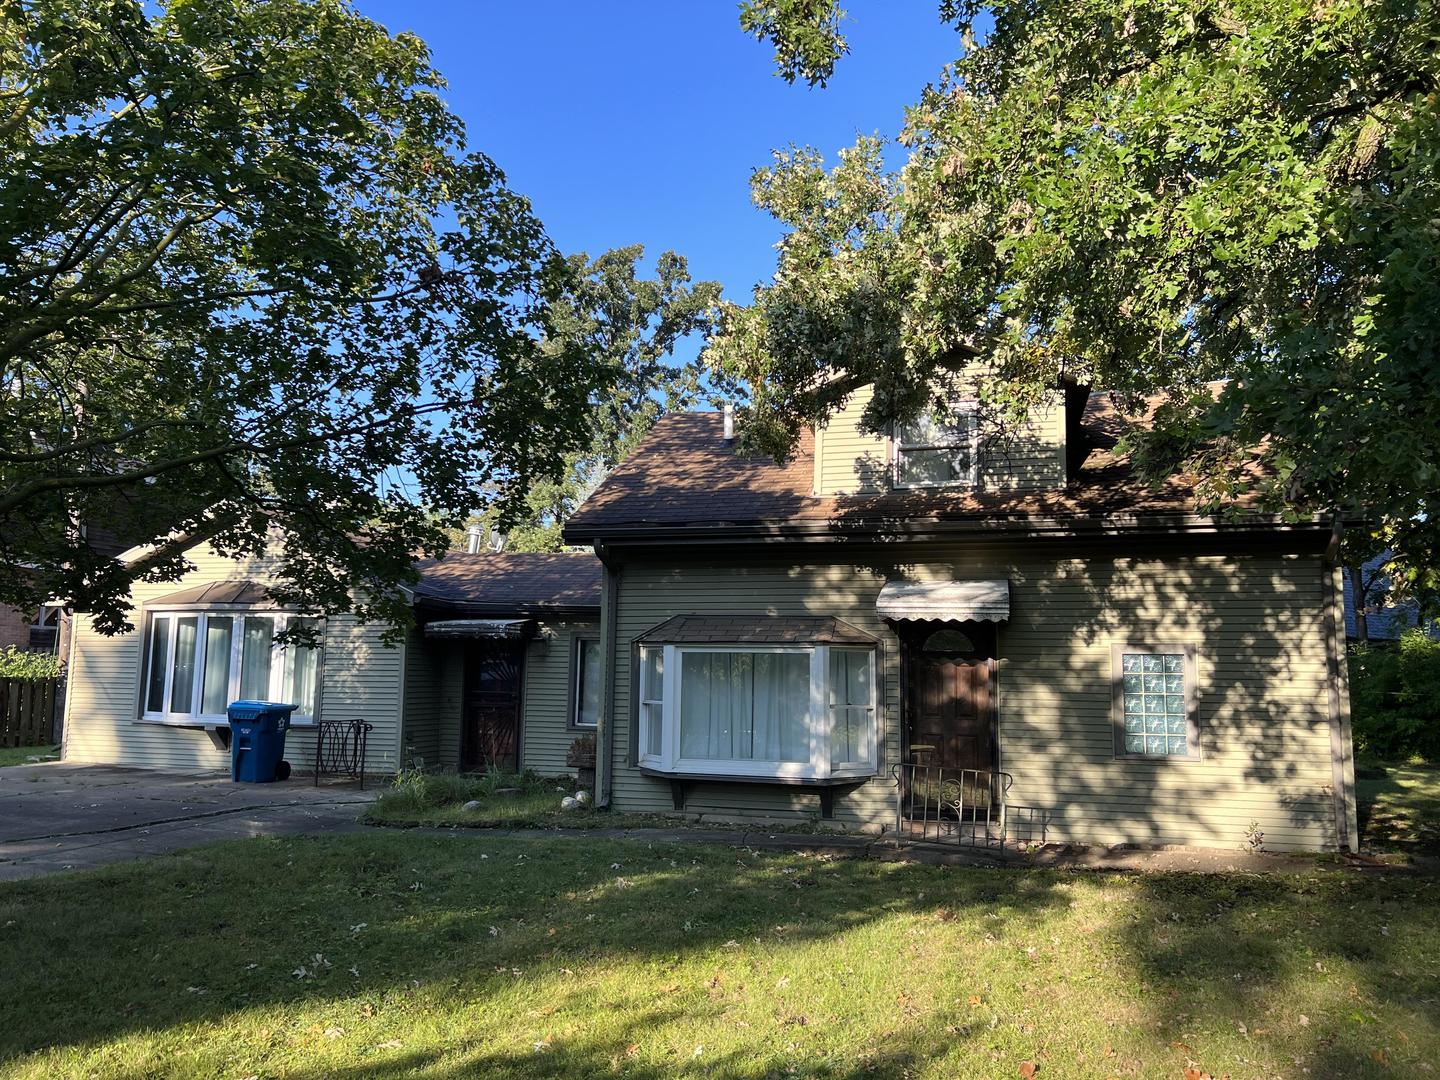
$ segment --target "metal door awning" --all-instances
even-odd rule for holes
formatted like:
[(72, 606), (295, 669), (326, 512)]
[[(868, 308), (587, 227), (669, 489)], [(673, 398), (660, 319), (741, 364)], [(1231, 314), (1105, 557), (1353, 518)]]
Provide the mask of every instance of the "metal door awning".
[(882, 588), (876, 603), (877, 612), (882, 618), (897, 621), (1001, 622), (1009, 619), (1010, 609), (1009, 583), (1007, 579), (909, 583), (905, 582), (887, 582)]
[(519, 640), (525, 637), (533, 626), (533, 620), (523, 619), (456, 619), (432, 621), (424, 625), (425, 638), (458, 639), (488, 639)]

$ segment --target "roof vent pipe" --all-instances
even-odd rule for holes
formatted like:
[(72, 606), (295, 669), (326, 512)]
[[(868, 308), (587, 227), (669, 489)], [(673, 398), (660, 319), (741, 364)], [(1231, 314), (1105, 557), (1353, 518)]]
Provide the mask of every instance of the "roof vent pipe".
[(733, 440), (734, 436), (734, 406), (731, 402), (726, 402), (723, 407), (723, 439), (728, 442)]
[(481, 548), (483, 533), (481, 526), (478, 524), (471, 524), (467, 531), (467, 544), (466, 549), (468, 554), (478, 554)]

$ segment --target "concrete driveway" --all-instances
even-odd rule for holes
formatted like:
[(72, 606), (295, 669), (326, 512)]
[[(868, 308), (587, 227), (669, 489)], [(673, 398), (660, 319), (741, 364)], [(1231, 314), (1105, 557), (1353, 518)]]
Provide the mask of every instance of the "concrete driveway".
[(120, 767), (53, 762), (0, 768), (0, 881), (27, 878), (70, 869), (83, 869), (182, 849), (219, 840), (271, 835), (291, 835), (357, 830), (361, 806), (378, 795), (378, 783), (362, 793), (355, 784), (313, 786), (312, 780), (299, 778), (272, 784), (235, 784), (224, 774), (179, 774)]

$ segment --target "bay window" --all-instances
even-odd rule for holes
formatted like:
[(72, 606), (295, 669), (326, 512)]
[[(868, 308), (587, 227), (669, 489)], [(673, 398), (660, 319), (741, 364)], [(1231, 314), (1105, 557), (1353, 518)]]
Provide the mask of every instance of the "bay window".
[(653, 771), (683, 774), (809, 780), (872, 775), (876, 769), (875, 649), (831, 645), (645, 645), (640, 648), (637, 761)]
[(316, 715), (320, 650), (297, 642), (281, 644), (275, 638), (288, 629), (319, 629), (319, 620), (282, 613), (232, 611), (159, 611), (150, 613), (146, 631), (144, 693), (141, 705), (141, 718), (153, 722), (201, 725), (224, 724), (228, 705), (235, 700), (269, 700), (297, 705), (291, 723), (309, 724)]

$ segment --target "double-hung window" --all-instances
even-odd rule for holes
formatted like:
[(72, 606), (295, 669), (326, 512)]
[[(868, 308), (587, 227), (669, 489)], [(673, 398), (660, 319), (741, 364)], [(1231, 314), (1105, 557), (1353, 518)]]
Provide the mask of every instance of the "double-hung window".
[(805, 780), (872, 775), (876, 768), (876, 651), (872, 648), (851, 648), (824, 644), (668, 645), (642, 645), (639, 658), (638, 763), (650, 769), (669, 773)]
[(1194, 648), (1186, 645), (1140, 646), (1126, 644), (1113, 646), (1112, 666), (1115, 749), (1118, 757), (1157, 759), (1194, 759), (1200, 752), (1196, 715), (1196, 665)]
[(953, 406), (948, 414), (927, 413), (915, 421), (898, 425), (895, 434), (894, 468), (896, 486), (904, 488), (974, 485), (977, 481), (978, 465), (978, 410), (974, 403), (960, 403)]
[(297, 642), (281, 644), (275, 638), (288, 628), (318, 630), (318, 620), (283, 613), (231, 611), (153, 611), (148, 617), (145, 650), (146, 659), (140, 718), (166, 724), (223, 725), (228, 705), (235, 700), (269, 700), (297, 705), (291, 723), (312, 723), (317, 709), (320, 649)]
[(571, 725), (578, 728), (597, 728), (602, 689), (601, 676), (600, 644), (597, 639), (577, 637), (574, 641), (574, 650), (572, 660), (572, 680)]

